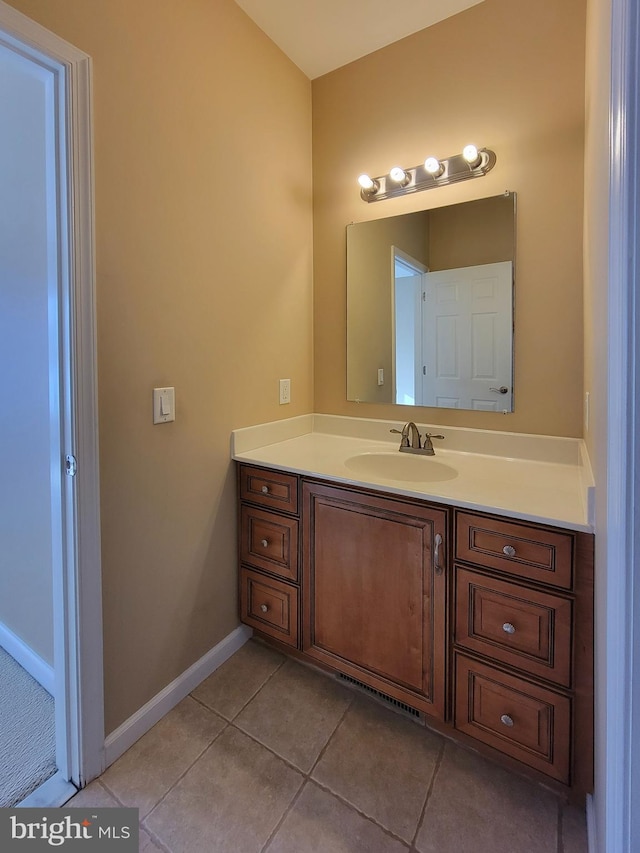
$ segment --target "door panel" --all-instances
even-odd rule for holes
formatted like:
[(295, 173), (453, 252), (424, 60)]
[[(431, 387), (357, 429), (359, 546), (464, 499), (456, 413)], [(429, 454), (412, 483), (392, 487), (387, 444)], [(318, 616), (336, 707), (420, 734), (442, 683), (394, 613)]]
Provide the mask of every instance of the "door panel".
[[(511, 411), (513, 406), (512, 384), (512, 263), (504, 262), (429, 273), (424, 275), (423, 346), (423, 371), (422, 404), (489, 411)], [(502, 387), (506, 388), (506, 394), (495, 390)]]

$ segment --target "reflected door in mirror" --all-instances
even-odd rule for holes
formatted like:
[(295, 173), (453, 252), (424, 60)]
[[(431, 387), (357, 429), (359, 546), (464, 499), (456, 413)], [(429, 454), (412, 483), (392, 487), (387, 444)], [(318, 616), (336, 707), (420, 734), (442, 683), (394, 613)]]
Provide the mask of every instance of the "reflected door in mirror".
[(513, 323), (512, 300), (512, 262), (503, 262), (428, 273), (424, 277), (422, 321), (422, 348), (421, 393), (416, 401), (418, 405), (486, 411), (512, 411), (511, 362)]

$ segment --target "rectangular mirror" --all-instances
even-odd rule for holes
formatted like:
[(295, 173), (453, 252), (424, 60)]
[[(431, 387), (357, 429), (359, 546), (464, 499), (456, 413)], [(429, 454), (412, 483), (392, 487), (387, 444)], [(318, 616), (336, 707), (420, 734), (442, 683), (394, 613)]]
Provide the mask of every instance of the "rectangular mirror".
[(508, 191), (504, 195), (347, 226), (347, 400), (503, 412), (513, 412), (513, 320), (516, 194)]

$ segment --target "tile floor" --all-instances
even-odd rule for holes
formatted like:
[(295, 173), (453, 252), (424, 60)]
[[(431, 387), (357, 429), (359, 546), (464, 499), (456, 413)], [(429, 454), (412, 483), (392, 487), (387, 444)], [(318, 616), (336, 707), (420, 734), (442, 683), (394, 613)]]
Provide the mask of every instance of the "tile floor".
[(549, 791), (511, 774), (353, 690), (252, 640), (187, 697), (99, 778), (70, 801), (67, 806), (95, 807), (125, 805), (140, 808), (140, 851), (180, 853), (428, 853), (585, 853), (587, 846), (584, 813), (576, 807), (564, 805)]

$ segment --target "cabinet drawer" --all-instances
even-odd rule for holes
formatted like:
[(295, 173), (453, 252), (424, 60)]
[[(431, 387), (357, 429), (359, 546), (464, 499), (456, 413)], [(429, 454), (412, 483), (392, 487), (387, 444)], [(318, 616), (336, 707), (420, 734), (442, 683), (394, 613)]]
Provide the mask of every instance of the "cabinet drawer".
[(298, 590), (294, 586), (271, 578), (243, 567), (241, 571), (241, 620), (259, 631), (296, 648), (298, 644)]
[(486, 576), (456, 566), (456, 598), (455, 639), (458, 644), (499, 661), (524, 670), (531, 674), (569, 687), (571, 683), (571, 643), (572, 601), (551, 593), (533, 590), (515, 583)]
[(455, 725), (456, 729), (564, 783), (569, 784), (570, 768), (570, 729), (571, 703), (569, 698), (500, 671), (457, 654), (456, 659), (456, 680)]
[(241, 528), (240, 557), (243, 562), (293, 581), (298, 582), (298, 520), (243, 505), (241, 509)]
[(535, 581), (568, 589), (572, 586), (573, 537), (569, 533), (557, 532), (484, 516), (459, 512), (456, 516), (456, 558)]
[(298, 477), (295, 475), (240, 465), (240, 495), (241, 499), (285, 512), (297, 514), (298, 510)]

